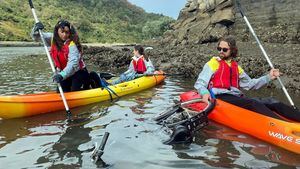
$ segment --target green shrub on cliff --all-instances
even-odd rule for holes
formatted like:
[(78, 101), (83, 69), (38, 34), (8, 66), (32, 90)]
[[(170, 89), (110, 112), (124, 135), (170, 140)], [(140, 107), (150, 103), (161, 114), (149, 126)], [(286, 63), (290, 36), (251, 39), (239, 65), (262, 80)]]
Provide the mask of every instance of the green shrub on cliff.
[[(38, 17), (45, 24), (45, 31), (49, 31), (52, 32), (53, 27), (60, 18), (70, 20), (70, 22), (74, 24), (78, 31), (83, 42), (100, 42), (104, 43), (121, 42), (127, 43), (134, 42), (138, 42), (143, 40), (160, 36), (167, 30), (169, 25), (173, 20), (171, 18), (157, 14), (146, 13), (144, 10), (131, 4), (125, 0), (67, 0), (63, 1), (59, 0), (33, 0)], [(4, 1), (0, 0), (0, 8), (2, 12), (0, 14), (0, 41), (31, 41), (29, 34), (34, 23), (33, 17), (27, 1), (4, 0)]]
[(151, 20), (146, 22), (142, 29), (142, 33), (143, 33), (145, 39), (155, 38), (161, 36), (162, 34), (160, 33), (164, 32), (169, 29), (170, 24), (173, 22), (173, 19), (165, 17), (163, 17), (157, 20)]

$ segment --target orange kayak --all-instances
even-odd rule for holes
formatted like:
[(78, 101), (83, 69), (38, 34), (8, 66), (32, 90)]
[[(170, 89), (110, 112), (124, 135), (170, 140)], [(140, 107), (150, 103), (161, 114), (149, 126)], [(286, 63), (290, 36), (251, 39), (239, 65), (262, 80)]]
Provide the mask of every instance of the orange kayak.
[[(59, 93), (51, 92), (45, 92), (47, 93), (31, 94), (22, 95), (4, 96), (0, 96), (0, 118), (6, 119), (23, 117), (36, 115), (39, 114), (53, 112), (65, 109), (61, 98)], [(162, 71), (156, 71), (154, 75), (148, 76), (144, 76), (133, 80), (108, 87), (115, 92), (118, 96), (122, 96), (138, 92), (155, 86), (164, 81), (165, 77)], [(104, 88), (97, 88), (88, 90), (64, 93), (69, 107), (72, 108), (89, 104), (103, 101), (111, 99), (111, 95), (114, 98), (118, 97), (114, 94), (110, 94), (108, 90)]]
[[(227, 126), (260, 139), (298, 154), (300, 154), (300, 123), (296, 122), (281, 120), (270, 117), (236, 106), (228, 103), (221, 100), (217, 99), (216, 105), (213, 111), (209, 115), (209, 120), (210, 119)], [(184, 93), (180, 96), (182, 102), (193, 99), (200, 98), (200, 96), (197, 92), (192, 91)], [(202, 106), (197, 106), (198, 103), (192, 103), (189, 107), (196, 110)]]

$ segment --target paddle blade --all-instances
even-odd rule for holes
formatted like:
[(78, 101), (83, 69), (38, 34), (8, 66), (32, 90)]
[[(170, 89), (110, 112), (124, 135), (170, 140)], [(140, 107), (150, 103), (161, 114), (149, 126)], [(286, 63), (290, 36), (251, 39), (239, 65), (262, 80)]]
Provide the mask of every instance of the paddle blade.
[(111, 79), (112, 77), (116, 77), (116, 75), (110, 73), (104, 72), (100, 72), (102, 73), (99, 73), (100, 78), (103, 78), (107, 80)]
[(33, 0), (30, 0), (28, 1), (31, 8), (34, 8), (32, 1)]

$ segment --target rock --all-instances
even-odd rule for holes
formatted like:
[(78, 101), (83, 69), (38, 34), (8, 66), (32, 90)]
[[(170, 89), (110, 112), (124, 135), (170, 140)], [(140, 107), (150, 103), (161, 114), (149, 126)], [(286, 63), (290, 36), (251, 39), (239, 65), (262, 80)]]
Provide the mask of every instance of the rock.
[(102, 69), (106, 69), (104, 70), (109, 71), (115, 72), (120, 68), (128, 67), (130, 63), (132, 55), (131, 56), (132, 53), (128, 47), (121, 48), (115, 49), (108, 47), (90, 47), (84, 46), (84, 59), (91, 63), (92, 64), (96, 65)]
[[(248, 41), (253, 39), (248, 38), (251, 36), (245, 23), (241, 16), (236, 9), (236, 7), (232, 0), (189, 0), (186, 5), (181, 11), (177, 21), (174, 25), (173, 30), (173, 35), (181, 34), (181, 37), (187, 37), (187, 39), (182, 38), (176, 43), (180, 45), (182, 40), (189, 43), (194, 43), (198, 40), (198, 43), (209, 42), (211, 41), (206, 37), (215, 37), (220, 38), (219, 33), (216, 37), (215, 29), (217, 23), (225, 26), (227, 30), (218, 31), (222, 36), (229, 33), (237, 36), (237, 38)], [(298, 0), (280, 0), (276, 1), (272, 0), (256, 1), (240, 0), (242, 7), (245, 12), (247, 17), (260, 39), (265, 42), (276, 43), (300, 43), (299, 38), (300, 40), (300, 5), (293, 5), (295, 4), (299, 4)], [(198, 34), (202, 34), (197, 37), (194, 36)], [(182, 35), (186, 33), (186, 36)]]
[(218, 10), (211, 16), (210, 21), (211, 24), (219, 24), (223, 25), (227, 27), (232, 26), (230, 25), (234, 24), (234, 16), (233, 9), (231, 8), (226, 8), (223, 10)]

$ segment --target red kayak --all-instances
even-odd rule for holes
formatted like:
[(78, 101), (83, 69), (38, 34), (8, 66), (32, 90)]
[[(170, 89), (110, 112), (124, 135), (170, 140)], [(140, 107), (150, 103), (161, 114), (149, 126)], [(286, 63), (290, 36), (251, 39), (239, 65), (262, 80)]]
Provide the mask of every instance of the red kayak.
[[(208, 116), (210, 119), (239, 131), (243, 132), (260, 139), (298, 154), (300, 154), (300, 123), (286, 120), (281, 120), (270, 117), (248, 110), (228, 103), (218, 99), (217, 98), (215, 107), (212, 111)], [(195, 91), (190, 91), (180, 95), (181, 102), (184, 102), (202, 97)], [(188, 106), (189, 108), (199, 112), (205, 107), (205, 103), (200, 102), (198, 103), (193, 103)]]

